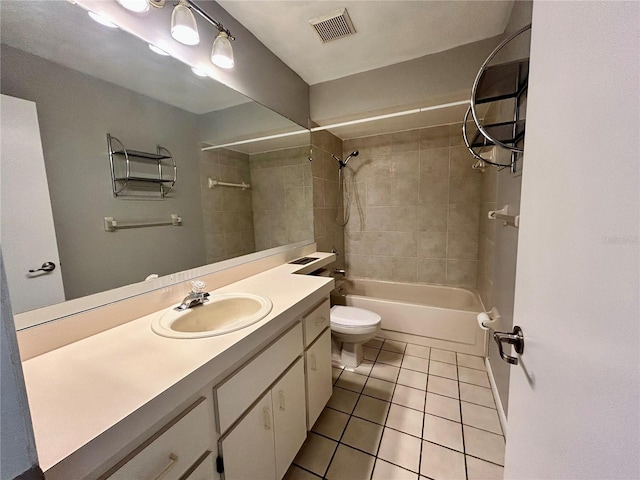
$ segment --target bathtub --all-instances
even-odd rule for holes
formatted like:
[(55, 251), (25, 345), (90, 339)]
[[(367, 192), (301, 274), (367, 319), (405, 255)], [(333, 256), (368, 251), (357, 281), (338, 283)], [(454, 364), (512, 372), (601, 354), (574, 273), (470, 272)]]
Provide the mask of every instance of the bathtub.
[(486, 332), (479, 328), (476, 317), (483, 309), (479, 296), (472, 291), (460, 288), (432, 285), (422, 285), (362, 279), (345, 279), (339, 281), (331, 297), (334, 303), (364, 308), (378, 313), (382, 318), (382, 329), (381, 336), (395, 340), (406, 341), (432, 347), (475, 355), (485, 356), (486, 346)]

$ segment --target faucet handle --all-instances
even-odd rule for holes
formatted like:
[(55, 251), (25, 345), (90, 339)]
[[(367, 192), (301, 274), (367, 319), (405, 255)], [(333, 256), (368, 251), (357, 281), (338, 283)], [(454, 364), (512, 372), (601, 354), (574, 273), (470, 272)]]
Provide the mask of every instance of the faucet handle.
[(197, 281), (193, 281), (191, 282), (192, 288), (192, 293), (196, 293), (198, 294), (203, 292), (203, 291), (206, 287), (206, 283), (202, 281), (198, 280)]

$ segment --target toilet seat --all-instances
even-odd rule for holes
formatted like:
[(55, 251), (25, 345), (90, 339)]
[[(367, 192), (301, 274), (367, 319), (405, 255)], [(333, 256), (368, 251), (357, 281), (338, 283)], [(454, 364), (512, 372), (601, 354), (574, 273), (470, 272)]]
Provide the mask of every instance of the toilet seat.
[(356, 307), (335, 305), (331, 308), (330, 321), (332, 331), (343, 333), (361, 334), (374, 333), (379, 330), (381, 322), (381, 316), (371, 311)]

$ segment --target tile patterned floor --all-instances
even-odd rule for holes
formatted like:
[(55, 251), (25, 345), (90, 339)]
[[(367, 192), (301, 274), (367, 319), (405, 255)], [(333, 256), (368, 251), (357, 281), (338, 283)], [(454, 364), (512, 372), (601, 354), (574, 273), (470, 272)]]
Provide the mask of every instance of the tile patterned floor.
[(502, 480), (505, 444), (483, 358), (396, 341), (376, 338), (365, 346), (365, 360), (354, 372), (333, 367), (333, 394), (286, 475), (285, 480), (315, 480), (322, 478), (333, 480), (370, 480), (423, 479)]

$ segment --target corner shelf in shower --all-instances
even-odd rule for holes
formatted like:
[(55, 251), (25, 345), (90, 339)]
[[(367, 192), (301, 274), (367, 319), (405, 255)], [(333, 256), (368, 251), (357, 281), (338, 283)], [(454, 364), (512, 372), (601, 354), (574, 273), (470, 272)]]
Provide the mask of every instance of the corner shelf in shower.
[[(143, 198), (164, 198), (173, 190), (177, 177), (177, 166), (170, 151), (157, 144), (157, 153), (152, 153), (126, 149), (123, 142), (107, 133), (107, 140), (111, 174), (113, 197)], [(132, 167), (139, 163), (150, 163), (157, 168), (157, 173), (151, 174), (140, 173), (136, 174), (132, 173)], [(166, 177), (163, 171), (163, 163), (172, 170), (172, 177)], [(158, 190), (143, 189), (145, 185), (158, 185)], [(120, 148), (114, 149), (114, 143), (118, 144)], [(140, 188), (136, 189), (137, 184)]]

